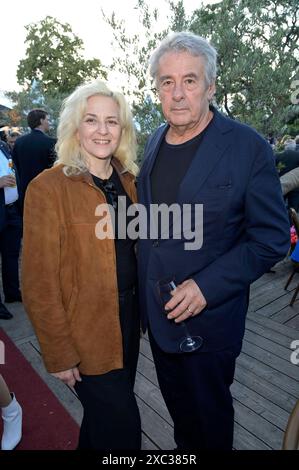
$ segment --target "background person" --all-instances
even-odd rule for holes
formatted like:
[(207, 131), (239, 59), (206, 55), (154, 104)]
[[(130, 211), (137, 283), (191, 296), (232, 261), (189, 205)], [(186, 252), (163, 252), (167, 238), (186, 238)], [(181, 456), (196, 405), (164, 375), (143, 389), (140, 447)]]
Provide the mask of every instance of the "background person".
[[(284, 151), (276, 154), (276, 164), (282, 167), (279, 173), (280, 177), (284, 175), (294, 169), (299, 167), (299, 153), (296, 149), (296, 143), (294, 139), (287, 138), (284, 142)], [(287, 207), (289, 208), (293, 207), (298, 213), (299, 207), (299, 189), (295, 189), (288, 192), (286, 200), (287, 200)]]
[[(4, 294), (4, 301), (8, 303), (22, 300), (19, 285), (19, 259), (22, 231), (22, 221), (20, 212), (17, 180), (16, 175), (10, 173), (9, 160), (11, 157), (8, 147), (4, 142), (0, 141), (0, 243), (1, 265), (2, 282)], [(2, 302), (0, 296), (0, 319), (11, 319), (13, 316)]]
[(17, 139), (18, 138), (22, 136), (21, 132), (14, 130), (16, 131), (10, 131), (8, 134), (7, 138), (7, 142), (10, 148), (11, 153), (12, 153), (15, 143)]
[(31, 129), (31, 132), (18, 138), (14, 145), (13, 154), (13, 160), (18, 173), (20, 182), (19, 187), (21, 208), (23, 209), (25, 193), (29, 182), (36, 176), (44, 170), (49, 168), (53, 165), (55, 158), (54, 147), (57, 140), (46, 135), (49, 130), (49, 124), (48, 113), (41, 109), (33, 109), (28, 114), (27, 119), (28, 125)]

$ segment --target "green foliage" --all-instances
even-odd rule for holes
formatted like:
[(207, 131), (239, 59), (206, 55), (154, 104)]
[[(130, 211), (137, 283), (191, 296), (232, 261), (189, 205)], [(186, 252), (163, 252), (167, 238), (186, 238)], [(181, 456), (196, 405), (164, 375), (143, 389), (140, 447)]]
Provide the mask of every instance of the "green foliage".
[(104, 19), (112, 28), (114, 39), (120, 49), (120, 53), (114, 57), (112, 69), (118, 71), (123, 77), (122, 84), (122, 92), (129, 98), (131, 102), (138, 132), (138, 159), (141, 160), (143, 153), (144, 146), (148, 137), (164, 120), (160, 105), (157, 99), (155, 87), (151, 79), (147, 73), (147, 68), (150, 56), (154, 50), (165, 36), (171, 31), (180, 31), (188, 29), (189, 20), (186, 14), (183, 1), (181, 0), (176, 3), (169, 1), (169, 16), (164, 24), (167, 26), (163, 29), (160, 28), (159, 23), (160, 17), (158, 9), (151, 9), (145, 0), (137, 0), (136, 8), (139, 14), (139, 20), (143, 32), (129, 36), (126, 30), (124, 21), (117, 19), (114, 13), (109, 17), (102, 11)]
[(167, 33), (168, 29), (161, 31), (154, 31), (159, 17), (158, 9), (151, 10), (144, 0), (137, 0), (137, 8), (139, 15), (139, 21), (143, 28), (143, 34), (135, 34), (131, 37), (127, 34), (124, 20), (117, 20), (115, 13), (108, 17), (102, 10), (104, 19), (112, 28), (114, 39), (117, 44), (119, 49), (119, 54), (113, 59), (112, 69), (117, 71), (123, 78), (120, 82), (122, 83), (121, 90), (131, 102), (138, 133), (138, 142), (139, 148), (138, 157), (141, 158), (143, 152), (143, 148), (148, 136), (163, 120), (162, 114), (159, 106), (156, 101), (153, 83), (147, 75), (146, 65), (149, 60), (150, 54)]
[[(217, 47), (219, 57), (216, 99), (217, 105), (230, 116), (252, 125), (266, 136), (270, 131), (277, 135), (288, 133), (297, 136), (299, 119), (299, 83), (298, 44), (299, 34), (298, 17), (299, 7), (298, 0), (228, 0), (199, 7), (188, 17), (184, 8), (184, 2), (168, 0), (169, 10), (168, 18), (160, 18), (158, 9), (153, 9), (143, 0), (137, 0), (136, 9), (138, 13), (140, 28), (131, 36), (127, 33), (125, 22), (118, 19), (114, 13), (109, 17), (102, 12), (105, 19), (112, 29), (115, 43), (120, 53), (115, 54), (111, 69), (121, 75), (122, 90), (131, 102), (138, 131), (139, 155), (149, 134), (164, 120), (155, 92), (155, 87), (147, 73), (149, 57), (160, 41), (171, 31), (189, 30), (210, 40)], [(27, 46), (26, 57), (19, 62), (18, 81), (23, 87), (23, 92), (7, 94), (16, 103), (14, 119), (20, 115), (20, 123), (26, 126), (26, 113), (34, 107), (42, 107), (48, 110), (55, 125), (62, 100), (82, 82), (97, 76), (106, 77), (107, 72), (98, 59), (85, 60), (82, 55), (83, 43), (72, 31), (68, 24), (63, 24), (49, 16), (40, 22), (28, 25), (26, 41)]]
[(140, 105), (136, 102), (134, 103), (133, 108), (133, 113), (135, 118), (137, 131), (138, 153), (138, 162), (141, 162), (143, 155), (143, 150), (146, 143), (148, 137), (152, 130), (157, 128), (163, 121), (163, 117), (161, 107), (157, 104), (153, 102), (149, 95), (145, 99)]
[(216, 4), (205, 5), (197, 9), (188, 17), (182, 0), (177, 2), (169, 1), (169, 17), (164, 22), (165, 28), (156, 31), (159, 15), (157, 10), (151, 10), (144, 0), (139, 0), (136, 7), (139, 12), (139, 20), (144, 32), (130, 37), (126, 32), (124, 22), (116, 18), (115, 14), (105, 18), (113, 30), (114, 38), (122, 52), (114, 61), (113, 67), (124, 76), (123, 92), (132, 99), (135, 118), (139, 125), (139, 141), (142, 146), (148, 136), (163, 118), (158, 106), (153, 85), (147, 75), (148, 60), (155, 47), (168, 32), (175, 31), (189, 30), (210, 40), (217, 50), (219, 59), (216, 98), (217, 105), (229, 116), (250, 124), (266, 136), (269, 132), (279, 135), (291, 126), (296, 126), (296, 120), (299, 114), (298, 107), (291, 98), (296, 77), (299, 71), (298, 62), (298, 42), (299, 36), (298, 17), (299, 7), (298, 0), (224, 0)]
[(0, 128), (5, 126), (8, 125), (9, 121), (8, 110), (6, 109), (0, 109)]
[(5, 94), (15, 103), (13, 110), (14, 114), (18, 116), (18, 120), (14, 122), (8, 122), (10, 126), (16, 125), (23, 128), (27, 128), (27, 115), (30, 110), (36, 108), (41, 108), (48, 112), (50, 117), (52, 134), (55, 135), (55, 131), (57, 127), (59, 114), (62, 101), (67, 95), (65, 92), (64, 94), (58, 93), (44, 93), (42, 84), (40, 82), (34, 81), (32, 85), (29, 89), (19, 92), (9, 92)]
[(279, 162), (276, 164), (276, 168), (278, 172), (279, 174), (286, 166), (283, 162)]
[(80, 84), (90, 78), (95, 78), (99, 76), (106, 78), (106, 72), (102, 66), (100, 60), (96, 59), (85, 60), (82, 56), (83, 44), (82, 40), (73, 33), (69, 24), (65, 24), (61, 23), (52, 17), (48, 16), (40, 22), (29, 24), (26, 28), (28, 32), (26, 38), (27, 49), (25, 58), (20, 61), (17, 73), (18, 83), (24, 87), (30, 87), (34, 81), (40, 82), (43, 93), (49, 93), (53, 95), (70, 93)]
[(291, 84), (295, 77), (298, 64), (298, 45), (299, 33), (298, 20), (299, 6), (297, 0), (240, 0), (236, 1), (224, 0), (222, 2), (194, 11), (189, 27), (191, 31), (204, 36), (214, 44), (218, 52), (218, 73), (216, 101), (232, 117), (246, 122), (265, 134), (271, 132), (280, 133), (294, 111), (294, 106), (291, 102)]
[[(67, 96), (79, 85), (89, 79), (100, 77), (107, 79), (107, 72), (98, 59), (85, 60), (82, 56), (83, 42), (72, 31), (70, 25), (61, 23), (52, 17), (48, 16), (40, 22), (29, 24), (26, 28), (28, 32), (26, 38), (27, 49), (25, 58), (20, 61), (17, 72), (18, 82), (24, 89), (20, 92), (7, 92), (6, 95), (15, 103), (9, 124), (27, 128), (26, 116), (32, 108), (44, 108), (50, 115), (53, 135), (57, 126), (59, 113), (62, 101)], [(18, 118), (16, 123), (16, 115)]]

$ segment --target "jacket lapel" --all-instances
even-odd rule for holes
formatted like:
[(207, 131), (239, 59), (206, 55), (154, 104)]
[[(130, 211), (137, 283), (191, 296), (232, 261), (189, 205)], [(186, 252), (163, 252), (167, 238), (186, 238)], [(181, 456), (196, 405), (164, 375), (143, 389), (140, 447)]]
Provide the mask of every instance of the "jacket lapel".
[(230, 144), (230, 140), (226, 135), (231, 129), (230, 121), (219, 113), (219, 112), (213, 109), (214, 115), (213, 121), (211, 122), (204, 135), (203, 139), (195, 156), (180, 186), (178, 194), (177, 202), (182, 203), (188, 201), (192, 201), (193, 197), (205, 182), (208, 177), (220, 160), (226, 151)]
[(152, 203), (151, 187), (150, 178), (151, 172), (159, 150), (162, 141), (169, 127), (167, 123), (159, 128), (156, 132), (150, 139), (146, 146), (144, 154), (144, 158), (140, 173), (138, 177), (138, 181), (142, 179), (142, 183), (139, 188), (143, 193), (146, 202)]
[[(207, 128), (200, 146), (180, 186), (178, 193), (177, 202), (181, 204), (191, 201), (200, 188), (202, 187), (208, 177), (220, 160), (230, 145), (231, 139), (230, 132), (232, 128), (230, 120), (213, 108), (214, 116), (213, 120)], [(150, 175), (162, 141), (169, 127), (167, 124), (160, 127), (149, 141), (145, 149), (144, 160), (138, 179), (141, 182), (138, 184), (139, 202), (148, 204), (152, 203)], [(171, 222), (169, 228), (174, 224)]]
[(137, 192), (135, 184), (135, 178), (129, 171), (125, 170), (122, 164), (117, 158), (113, 157), (111, 161), (111, 163), (114, 168), (117, 172), (123, 186), (126, 192), (133, 203), (137, 203)]
[[(112, 165), (116, 171), (126, 192), (130, 198), (133, 203), (137, 203), (137, 193), (135, 185), (135, 178), (133, 174), (129, 173), (129, 171), (125, 170), (121, 162), (114, 156), (111, 160)], [(75, 181), (82, 181), (98, 189), (94, 183), (91, 174), (87, 171), (76, 175), (72, 175), (68, 177)], [(63, 167), (63, 165), (60, 166)]]

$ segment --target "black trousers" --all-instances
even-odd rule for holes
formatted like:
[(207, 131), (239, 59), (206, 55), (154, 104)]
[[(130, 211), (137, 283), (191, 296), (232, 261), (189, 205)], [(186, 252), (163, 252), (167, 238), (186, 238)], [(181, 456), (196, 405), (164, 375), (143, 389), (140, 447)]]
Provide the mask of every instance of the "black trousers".
[(159, 348), (150, 331), (149, 336), (161, 392), (174, 423), (174, 438), (179, 450), (232, 450), (233, 440), (234, 413), (230, 388), (233, 381), (235, 368), (235, 361), (241, 349), (241, 342), (230, 348), (222, 351), (212, 352), (203, 352), (197, 351), (192, 353), (172, 354), (166, 353)]
[(2, 268), (2, 277), (3, 289), (5, 298), (14, 298), (20, 296), (19, 283), (19, 257), (22, 233), (22, 220), (16, 204), (6, 206), (6, 223), (4, 228), (0, 232), (0, 248)]
[(81, 425), (78, 449), (111, 450), (122, 449), (137, 450), (141, 448), (141, 425), (139, 412), (135, 396), (133, 391), (139, 351), (140, 323), (138, 312), (138, 302), (136, 294), (132, 291), (120, 294), (120, 319), (123, 338), (124, 364), (124, 369), (113, 370), (105, 374), (93, 376), (81, 375), (82, 382), (76, 382), (75, 389), (83, 406), (84, 412), (83, 420)]

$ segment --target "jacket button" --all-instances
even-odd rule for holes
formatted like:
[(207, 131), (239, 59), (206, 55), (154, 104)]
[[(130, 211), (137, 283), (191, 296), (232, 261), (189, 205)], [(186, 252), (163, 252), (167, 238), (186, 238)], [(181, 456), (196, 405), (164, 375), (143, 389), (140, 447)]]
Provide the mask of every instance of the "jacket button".
[(158, 247), (159, 245), (159, 244), (158, 240), (154, 240), (156, 241), (153, 241), (152, 246), (154, 247)]

